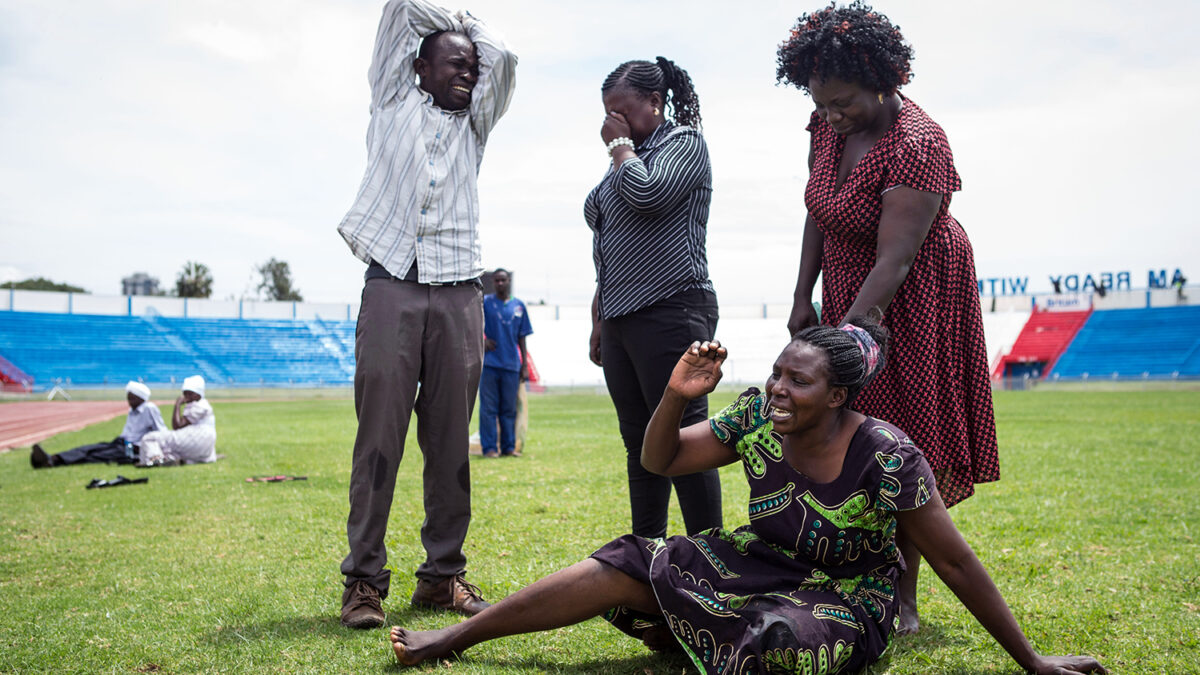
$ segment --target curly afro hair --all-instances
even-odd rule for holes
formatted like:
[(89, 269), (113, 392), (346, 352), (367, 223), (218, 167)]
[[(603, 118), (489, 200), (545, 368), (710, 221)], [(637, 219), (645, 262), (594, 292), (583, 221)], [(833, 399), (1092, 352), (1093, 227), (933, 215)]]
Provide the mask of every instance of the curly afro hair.
[(859, 0), (855, 0), (850, 5), (840, 8), (834, 3), (823, 9), (800, 17), (787, 38), (779, 47), (777, 55), (777, 83), (789, 83), (808, 93), (810, 78), (815, 75), (823, 81), (833, 78), (856, 84), (872, 91), (892, 93), (911, 80), (910, 62), (913, 58), (912, 48), (905, 42), (898, 26), (893, 25), (887, 17)]

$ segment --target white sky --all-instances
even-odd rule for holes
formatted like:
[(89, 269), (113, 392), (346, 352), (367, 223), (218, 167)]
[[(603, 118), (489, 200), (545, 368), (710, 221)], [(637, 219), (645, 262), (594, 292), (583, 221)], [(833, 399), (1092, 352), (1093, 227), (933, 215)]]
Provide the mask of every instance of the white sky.
[[(214, 271), (214, 299), (253, 294), (253, 267), (273, 256), (291, 263), (295, 284), (309, 301), (353, 301), (361, 291), (361, 268), (334, 230), (356, 192), (364, 165), (368, 94), (366, 72), (382, 2), (319, 0), (0, 0), (0, 281), (41, 275), (103, 294), (118, 294), (121, 276), (145, 270), (170, 288), (185, 260), (202, 261)], [(901, 27), (916, 53), (914, 82), (903, 90), (946, 128), (964, 184), (951, 209), (973, 239), (979, 276), (1029, 276), (1032, 290), (1049, 290), (1048, 274), (1131, 271), (1135, 287), (1146, 285), (1146, 269), (1180, 268), (1200, 281), (1196, 210), (1191, 200), (1200, 154), (1200, 49), (1195, 31), (1200, 2), (1168, 0), (1145, 10), (1131, 2), (1054, 0), (1034, 5), (962, 0), (898, 0), (875, 5)], [(606, 169), (599, 84), (623, 60), (665, 55), (690, 71), (699, 93), (715, 184), (709, 231), (710, 270), (722, 304), (789, 303), (799, 257), (810, 101), (798, 90), (774, 86), (775, 49), (799, 14), (821, 6), (818, 2), (593, 2), (518, 0), (474, 3), (468, 8), (502, 32), (520, 57), (516, 100), (491, 137), (480, 179), (484, 265), (513, 268), (517, 296), (569, 305), (590, 300), (594, 277), (581, 201)]]

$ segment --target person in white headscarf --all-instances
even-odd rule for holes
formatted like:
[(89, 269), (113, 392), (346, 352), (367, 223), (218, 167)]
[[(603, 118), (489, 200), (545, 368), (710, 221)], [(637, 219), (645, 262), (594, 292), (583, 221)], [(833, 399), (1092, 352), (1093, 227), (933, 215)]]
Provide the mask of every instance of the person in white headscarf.
[(202, 376), (196, 375), (184, 379), (181, 395), (176, 399), (172, 416), (172, 430), (157, 431), (146, 435), (142, 440), (139, 465), (146, 466), (185, 463), (208, 463), (217, 460), (215, 447), (216, 439), (215, 414), (208, 400), (204, 398), (205, 382)]
[(30, 459), (32, 467), (37, 469), (84, 463), (134, 463), (137, 459), (139, 444), (147, 433), (167, 430), (157, 405), (150, 402), (151, 392), (145, 384), (131, 380), (125, 387), (126, 399), (131, 408), (120, 436), (110, 441), (76, 447), (58, 454), (49, 455), (39, 443), (33, 443)]

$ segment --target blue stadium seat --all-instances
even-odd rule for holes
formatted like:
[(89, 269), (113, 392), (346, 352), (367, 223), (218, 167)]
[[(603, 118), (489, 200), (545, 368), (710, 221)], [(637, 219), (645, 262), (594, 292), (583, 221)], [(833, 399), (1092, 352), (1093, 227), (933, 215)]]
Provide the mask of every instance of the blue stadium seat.
[(78, 386), (117, 385), (134, 378), (153, 383), (177, 381), (196, 372), (218, 386), (348, 385), (353, 381), (353, 321), (258, 320), (143, 317), (17, 312), (0, 312), (0, 354), (34, 378), (37, 389), (46, 389), (61, 381)]
[(1054, 366), (1052, 374), (1064, 378), (1088, 378), (1200, 377), (1200, 305), (1160, 308), (1095, 311)]

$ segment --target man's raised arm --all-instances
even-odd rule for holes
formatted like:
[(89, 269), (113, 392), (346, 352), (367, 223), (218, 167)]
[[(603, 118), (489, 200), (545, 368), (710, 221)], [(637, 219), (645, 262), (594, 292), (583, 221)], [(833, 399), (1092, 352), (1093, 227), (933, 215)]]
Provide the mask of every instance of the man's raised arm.
[(486, 140), (491, 130), (499, 119), (507, 110), (515, 88), (515, 76), (517, 57), (505, 44), (500, 35), (463, 9), (455, 15), (462, 25), (469, 39), (475, 44), (479, 65), (479, 80), (472, 94), (470, 113), (473, 126), (481, 138)]
[(372, 96), (371, 107), (372, 112), (391, 103), (402, 89), (416, 81), (413, 60), (417, 57), (422, 40), (426, 36), (439, 31), (454, 31), (465, 32), (462, 24), (451, 12), (425, 0), (390, 0), (384, 8), (377, 34), (369, 75)]

